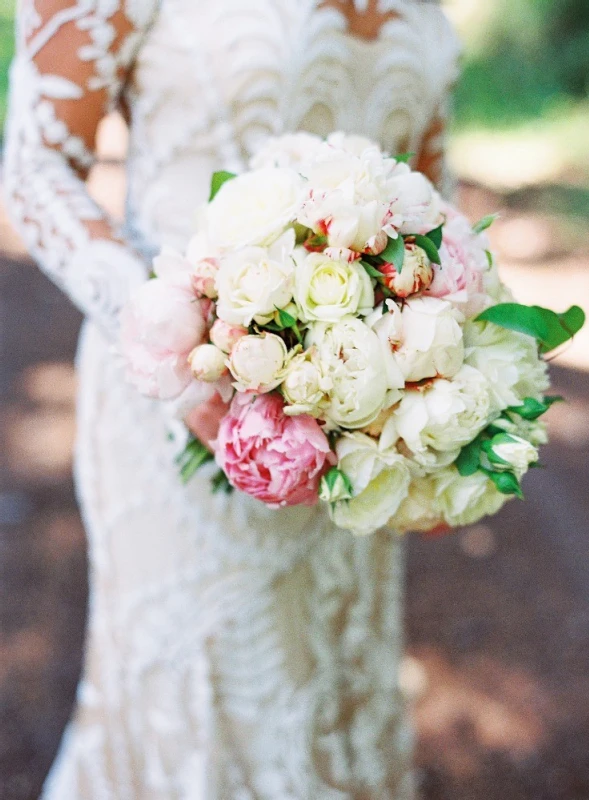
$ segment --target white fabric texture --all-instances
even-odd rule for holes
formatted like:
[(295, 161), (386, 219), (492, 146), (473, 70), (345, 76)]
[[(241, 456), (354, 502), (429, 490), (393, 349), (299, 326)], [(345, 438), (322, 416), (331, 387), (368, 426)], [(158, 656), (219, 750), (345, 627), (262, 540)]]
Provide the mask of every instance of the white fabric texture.
[[(76, 479), (89, 542), (91, 589), (86, 664), (76, 710), (42, 797), (46, 800), (408, 800), (413, 797), (410, 772), (411, 734), (396, 679), (402, 648), (403, 544), (386, 530), (362, 540), (335, 529), (320, 509), (269, 510), (243, 495), (211, 495), (206, 469), (185, 488), (178, 479), (161, 407), (128, 387), (108, 340), (116, 335), (116, 315), (132, 286), (146, 277), (146, 254), (163, 244), (181, 248), (190, 236), (193, 210), (206, 198), (212, 170), (239, 170), (263, 138), (299, 128), (322, 134), (338, 129), (369, 135), (391, 152), (420, 150), (433, 123), (443, 115), (449, 86), (456, 75), (456, 40), (440, 9), (433, 3), (381, 0), (380, 10), (388, 15), (376, 40), (361, 40), (349, 34), (342, 11), (308, 0), (74, 0), (67, 10), (43, 20), (31, 0), (21, 3), (18, 53), (13, 69), (5, 170), (9, 207), (39, 264), (88, 316), (79, 351), (80, 385)], [(94, 156), (54, 113), (57, 100), (81, 101), (87, 93), (103, 89), (112, 107), (123, 101), (131, 112), (126, 231), (117, 232), (87, 194), (80, 177)], [(86, 84), (37, 71), (33, 57), (60, 31), (71, 25), (90, 34), (91, 43), (77, 51), (80, 62), (94, 67)], [(111, 20), (123, 13), (129, 32), (118, 38)]]

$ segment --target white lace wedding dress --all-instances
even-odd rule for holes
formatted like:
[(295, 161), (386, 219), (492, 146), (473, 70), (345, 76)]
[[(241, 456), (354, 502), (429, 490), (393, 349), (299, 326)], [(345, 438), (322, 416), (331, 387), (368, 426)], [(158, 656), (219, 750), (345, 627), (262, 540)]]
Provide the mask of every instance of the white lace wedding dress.
[[(261, 138), (295, 128), (325, 134), (334, 129), (366, 133), (392, 152), (417, 150), (423, 163), (436, 166), (447, 90), (455, 75), (456, 45), (453, 33), (435, 3), (381, 0), (383, 23), (376, 40), (352, 36), (340, 9), (308, 0), (73, 0), (69, 8), (47, 16), (23, 0), (7, 133), (5, 175), (8, 204), (35, 258), (87, 315), (78, 360), (80, 381), (77, 483), (89, 541), (91, 588), (86, 664), (76, 711), (43, 794), (45, 800), (403, 800), (413, 797), (410, 773), (411, 737), (396, 679), (402, 648), (403, 558), (400, 540), (386, 531), (364, 539), (334, 529), (322, 512), (312, 509), (270, 510), (240, 494), (212, 496), (204, 472), (185, 488), (179, 481), (161, 408), (126, 385), (108, 340), (115, 335), (117, 311), (132, 285), (145, 278), (149, 253), (163, 242), (181, 248), (190, 234), (191, 212), (207, 195), (211, 171), (221, 167), (238, 171)], [(84, 137), (69, 129), (60, 113), (96, 93), (106, 107), (124, 103), (130, 113), (127, 225), (118, 236), (79, 178), (93, 161)], [(43, 70), (38, 66), (52, 47), (68, 50)]]

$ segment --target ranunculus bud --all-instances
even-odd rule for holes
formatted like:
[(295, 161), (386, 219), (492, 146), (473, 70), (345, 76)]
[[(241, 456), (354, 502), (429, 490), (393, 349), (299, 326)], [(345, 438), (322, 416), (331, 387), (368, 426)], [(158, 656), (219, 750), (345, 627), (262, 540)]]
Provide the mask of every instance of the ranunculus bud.
[(434, 275), (432, 266), (424, 250), (413, 244), (406, 244), (404, 262), (400, 274), (392, 263), (385, 263), (379, 269), (385, 277), (385, 285), (398, 297), (404, 298), (428, 288), (432, 282)]
[(367, 242), (367, 245), (363, 252), (368, 255), (378, 255), (386, 249), (388, 242), (388, 236), (383, 229), (381, 230)]
[(225, 353), (230, 353), (237, 341), (244, 336), (248, 334), (248, 330), (244, 327), (232, 325), (218, 318), (214, 323), (210, 331), (209, 335), (212, 343), (218, 348)]
[(268, 392), (277, 387), (281, 381), (288, 352), (285, 344), (281, 338), (274, 334), (265, 333), (258, 335), (247, 335), (239, 339), (232, 350), (229, 363), (230, 370), (235, 379), (235, 387), (242, 392)]
[(203, 344), (195, 348), (190, 354), (188, 359), (193, 376), (198, 380), (208, 382), (215, 382), (226, 372), (225, 355), (220, 349), (213, 344)]
[(191, 275), (191, 281), (192, 287), (196, 295), (200, 297), (206, 297), (213, 300), (217, 298), (216, 278), (219, 267), (219, 261), (215, 258), (206, 258), (199, 261), (196, 265)]

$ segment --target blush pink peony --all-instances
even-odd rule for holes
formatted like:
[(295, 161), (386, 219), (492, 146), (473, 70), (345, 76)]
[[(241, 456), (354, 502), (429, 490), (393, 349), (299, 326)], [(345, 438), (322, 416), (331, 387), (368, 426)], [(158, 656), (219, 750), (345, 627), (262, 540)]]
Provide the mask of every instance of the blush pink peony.
[(143, 284), (121, 315), (121, 346), (127, 369), (127, 378), (142, 394), (164, 400), (175, 398), (193, 381), (187, 355), (202, 341), (206, 326), (201, 305), (188, 288), (157, 278)]
[(484, 273), (489, 268), (485, 251), (488, 245), (485, 237), (474, 234), (467, 218), (446, 207), (447, 219), (443, 229), (443, 241), (440, 250), (441, 265), (433, 264), (434, 275), (432, 283), (427, 290), (427, 294), (459, 304), (467, 316), (478, 313), (485, 305)]
[(217, 462), (224, 471), (233, 486), (274, 508), (299, 504), (314, 505), (318, 500), (318, 490), (321, 477), (336, 460), (330, 449), (328, 441), (315, 419), (307, 415), (287, 416), (283, 413), (284, 403), (279, 394), (263, 394), (252, 400), (251, 395), (237, 394), (233, 400), (228, 414), (221, 422), (216, 447)]

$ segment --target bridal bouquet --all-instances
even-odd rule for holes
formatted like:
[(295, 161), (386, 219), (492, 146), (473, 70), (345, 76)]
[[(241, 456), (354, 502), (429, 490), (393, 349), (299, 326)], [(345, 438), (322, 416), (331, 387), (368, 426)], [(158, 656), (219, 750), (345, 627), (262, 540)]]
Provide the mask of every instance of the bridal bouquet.
[(165, 249), (154, 261), (153, 278), (141, 287), (122, 314), (122, 347), (129, 379), (144, 395), (174, 402), (182, 415), (218, 395), (228, 404), (215, 440), (204, 444), (191, 436), (180, 460), (183, 478), (188, 479), (202, 463), (214, 457), (219, 468), (213, 488), (239, 489), (271, 507), (326, 502), (335, 525), (365, 535), (388, 523), (397, 530), (432, 530), (471, 523), (498, 510), (510, 496), (521, 496), (521, 478), (538, 460), (538, 446), (547, 440), (540, 418), (557, 398), (544, 396), (549, 384), (543, 354), (565, 342), (583, 325), (584, 314), (577, 306), (560, 315), (543, 308), (518, 305), (500, 281), (485, 231), (493, 216), (472, 227), (464, 216), (443, 200), (423, 175), (410, 169), (407, 156), (389, 157), (368, 140), (336, 133), (324, 140), (304, 133), (274, 139), (254, 158), (250, 170), (238, 176), (221, 171), (213, 176), (210, 202), (198, 212), (197, 232), (183, 255)]

